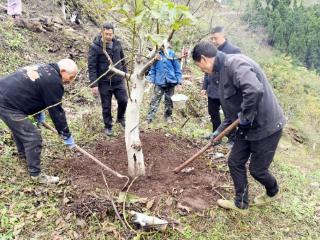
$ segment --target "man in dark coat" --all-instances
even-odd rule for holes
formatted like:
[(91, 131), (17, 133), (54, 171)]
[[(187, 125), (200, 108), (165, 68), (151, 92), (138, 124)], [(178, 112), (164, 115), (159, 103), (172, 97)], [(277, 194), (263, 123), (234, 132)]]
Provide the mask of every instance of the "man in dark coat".
[(266, 193), (254, 199), (254, 203), (258, 205), (267, 203), (276, 199), (280, 196), (279, 189), (276, 179), (269, 171), (269, 167), (272, 161), (285, 124), (285, 118), (282, 110), (264, 73), (258, 64), (248, 57), (241, 54), (235, 54), (227, 55), (221, 52), (217, 51), (216, 47), (211, 42), (201, 42), (194, 47), (192, 55), (196, 65), (203, 71), (207, 73), (215, 72), (219, 74), (219, 91), (222, 108), (225, 114), (225, 119), (215, 132), (221, 133), (225, 128), (238, 118), (240, 119), (240, 124), (236, 134), (235, 142), (228, 159), (229, 170), (235, 186), (235, 197), (234, 201), (218, 199), (218, 205), (226, 209), (233, 209), (244, 213), (249, 204), (248, 193), (248, 184), (246, 172), (246, 162), (250, 159), (249, 171), (254, 178), (265, 187)]
[[(214, 73), (209, 74), (205, 74), (201, 94), (203, 95), (207, 95), (208, 99), (208, 111), (211, 118), (212, 128), (212, 133), (206, 138), (209, 139), (213, 136), (215, 131), (221, 123), (220, 112), (219, 112), (221, 104), (220, 104), (218, 88), (219, 79), (218, 74)], [(241, 53), (241, 49), (233, 45), (227, 40), (224, 31), (224, 27), (218, 26), (213, 29), (210, 37), (213, 43), (218, 49), (218, 50), (227, 54), (236, 54)], [(234, 138), (234, 134), (229, 134), (229, 143), (233, 143)]]
[[(117, 100), (118, 105), (117, 120), (124, 128), (125, 126), (125, 114), (128, 98), (124, 78), (110, 71), (105, 76), (101, 76), (106, 72), (107, 72), (110, 64), (115, 64), (115, 68), (127, 73), (127, 71), (124, 53), (120, 42), (114, 38), (114, 28), (112, 24), (108, 23), (103, 25), (103, 30), (94, 40), (90, 47), (88, 55), (88, 65), (89, 77), (94, 95), (96, 95), (99, 90), (102, 106), (102, 113), (105, 127), (105, 131), (108, 136), (112, 136), (112, 122), (111, 105), (112, 95), (114, 95)], [(110, 60), (103, 51), (103, 46), (105, 40), (106, 50), (111, 59), (112, 63), (110, 63)], [(97, 81), (100, 76), (102, 78)]]
[(43, 123), (45, 119), (45, 115), (41, 111), (48, 109), (50, 115), (55, 127), (67, 146), (71, 148), (75, 146), (75, 144), (68, 127), (64, 111), (61, 102), (64, 91), (63, 84), (68, 84), (76, 77), (78, 69), (76, 64), (71, 59), (64, 59), (55, 64), (45, 64), (25, 67), (3, 78), (0, 78), (0, 117), (13, 133), (13, 138), (16, 144), (20, 159), (26, 159), (30, 175), (32, 179), (41, 183), (57, 183), (60, 177), (49, 176), (41, 172), (40, 163), (40, 158), (42, 146), (42, 139), (39, 131), (28, 118), (28, 115), (35, 115), (38, 123)]

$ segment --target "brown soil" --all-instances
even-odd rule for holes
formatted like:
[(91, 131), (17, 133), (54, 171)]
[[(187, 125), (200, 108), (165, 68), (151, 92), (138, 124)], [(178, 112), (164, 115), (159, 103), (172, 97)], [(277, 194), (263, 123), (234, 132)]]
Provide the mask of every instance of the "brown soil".
[[(196, 146), (192, 142), (174, 137), (171, 135), (158, 131), (154, 132), (141, 133), (141, 140), (143, 144), (143, 150), (145, 158), (146, 170), (146, 177), (138, 178), (130, 188), (130, 192), (140, 197), (154, 198), (158, 200), (162, 197), (167, 206), (175, 205), (174, 203), (178, 202), (195, 210), (203, 210), (213, 205), (219, 196), (217, 192), (211, 189), (223, 185), (222, 181), (226, 181), (220, 176), (226, 172), (219, 173), (215, 168), (208, 167), (209, 159), (204, 157), (196, 160), (189, 166), (195, 168), (189, 173), (184, 173), (174, 174), (173, 169), (178, 166), (198, 151), (200, 148)], [(72, 185), (77, 187), (77, 194), (80, 199), (90, 192), (94, 191), (98, 188), (106, 189), (101, 173), (101, 167), (85, 156), (80, 155), (76, 158), (66, 162), (65, 160), (60, 162), (61, 166), (68, 169), (69, 174)], [(112, 138), (105, 141), (101, 141), (87, 150), (108, 166), (126, 176), (127, 170), (127, 157), (125, 149), (125, 145), (124, 136), (122, 135), (117, 138)], [(110, 189), (117, 192), (124, 186), (125, 180), (117, 178), (106, 171), (104, 171)], [(221, 158), (220, 161), (225, 161)]]

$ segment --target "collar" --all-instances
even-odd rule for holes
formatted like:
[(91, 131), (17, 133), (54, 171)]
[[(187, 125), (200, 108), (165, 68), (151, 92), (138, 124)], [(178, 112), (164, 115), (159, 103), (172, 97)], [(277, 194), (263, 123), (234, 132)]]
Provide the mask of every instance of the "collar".
[(57, 63), (50, 63), (49, 65), (55, 69), (59, 75), (60, 79), (61, 78), (60, 69)]
[(223, 48), (228, 44), (228, 40), (226, 39), (224, 43), (217, 47), (219, 48), (216, 48), (220, 51), (222, 51)]
[(216, 56), (215, 59), (213, 68), (213, 72), (220, 72), (221, 68), (223, 67), (225, 58), (225, 54), (223, 52), (219, 51), (218, 51)]

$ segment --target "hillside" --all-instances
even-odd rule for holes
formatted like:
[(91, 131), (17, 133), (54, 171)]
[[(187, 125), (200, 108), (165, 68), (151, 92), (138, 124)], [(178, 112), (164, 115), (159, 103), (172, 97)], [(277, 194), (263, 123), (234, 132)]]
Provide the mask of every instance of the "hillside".
[[(225, 25), (229, 40), (241, 48), (243, 53), (255, 59), (264, 69), (284, 110), (288, 122), (271, 169), (278, 178), (284, 196), (278, 201), (264, 208), (252, 207), (246, 216), (218, 209), (216, 202), (219, 197), (229, 198), (233, 196), (233, 188), (226, 161), (227, 148), (224, 141), (220, 146), (211, 149), (202, 157), (192, 164), (190, 172), (175, 175), (171, 170), (195, 153), (207, 143), (201, 137), (210, 132), (210, 121), (207, 112), (207, 100), (199, 94), (203, 74), (189, 60), (187, 75), (191, 75), (191, 81), (187, 81), (181, 92), (191, 97), (186, 112), (174, 111), (174, 124), (165, 124), (162, 117), (163, 109), (162, 104), (156, 119), (151, 125), (144, 122), (152, 93), (150, 85), (146, 87), (141, 114), (142, 122), (140, 127), (148, 176), (136, 180), (129, 189), (130, 194), (124, 204), (121, 189), (125, 181), (104, 172), (109, 186), (121, 216), (133, 210), (168, 219), (172, 225), (164, 232), (147, 232), (137, 235), (137, 239), (320, 239), (320, 223), (320, 76), (295, 63), (290, 57), (282, 55), (267, 45), (265, 30), (253, 31), (240, 19), (245, 6), (237, 1), (225, 1), (230, 4), (219, 6), (211, 1), (206, 1), (199, 7), (198, 3), (191, 1), (192, 10), (198, 9), (195, 14), (198, 20), (197, 25), (177, 32), (173, 39), (173, 45), (179, 53), (183, 45), (192, 46), (207, 33), (212, 26)], [(133, 239), (134, 234), (128, 235), (115, 215), (100, 167), (82, 154), (68, 150), (54, 133), (41, 127), (43, 141), (42, 166), (45, 172), (60, 176), (62, 180), (57, 186), (38, 185), (29, 180), (25, 165), (18, 159), (10, 131), (0, 120), (0, 239), (125, 239)], [(35, 19), (50, 30), (33, 31), (15, 25), (4, 11), (0, 12), (0, 76), (4, 76), (25, 65), (41, 62), (54, 62), (65, 57), (72, 57), (79, 64), (80, 72), (74, 84), (67, 87), (63, 103), (69, 125), (77, 144), (123, 175), (128, 171), (123, 129), (118, 124), (114, 126), (115, 136), (110, 138), (104, 135), (100, 101), (92, 96), (87, 75), (87, 51), (90, 43), (99, 30), (95, 22), (101, 23), (103, 16), (98, 14), (99, 6), (94, 0), (88, 8), (88, 1), (70, 1), (70, 11), (81, 8), (83, 18), (80, 26), (64, 21), (58, 1), (32, 0), (24, 5), (23, 15), (25, 19)], [(128, 53), (130, 38), (126, 29), (117, 25), (116, 34), (124, 43), (126, 53)], [(250, 177), (250, 196), (255, 196), (264, 190)], [(6, 0), (0, 0), (0, 5), (5, 5)], [(113, 102), (113, 109), (114, 114), (117, 103)]]

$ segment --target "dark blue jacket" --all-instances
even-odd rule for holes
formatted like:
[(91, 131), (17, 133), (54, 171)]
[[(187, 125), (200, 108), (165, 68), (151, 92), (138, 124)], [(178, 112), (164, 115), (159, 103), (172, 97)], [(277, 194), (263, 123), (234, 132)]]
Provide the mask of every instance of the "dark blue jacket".
[[(202, 89), (207, 91), (207, 96), (212, 99), (219, 99), (218, 87), (219, 79), (217, 74), (215, 73), (213, 73), (209, 75), (205, 73)], [(236, 54), (241, 53), (241, 49), (233, 45), (227, 40), (223, 43), (223, 44), (218, 47), (218, 50), (225, 53), (226, 54)]]
[(158, 60), (151, 68), (149, 74), (149, 78), (150, 82), (158, 86), (164, 87), (173, 86), (180, 84), (182, 80), (182, 76), (180, 62), (175, 56), (175, 54), (173, 50), (169, 49), (168, 51), (168, 55), (166, 56), (161, 50), (159, 53), (161, 56), (161, 60)]
[[(95, 81), (108, 70), (110, 64), (107, 58), (103, 52), (103, 48), (102, 37), (100, 33), (94, 40), (89, 49), (88, 56), (88, 66), (89, 78), (91, 83)], [(112, 41), (114, 43), (111, 50), (107, 45), (106, 49), (114, 64), (116, 64), (114, 67), (122, 71), (127, 72), (127, 71), (124, 53), (120, 42), (114, 38)], [(103, 77), (98, 81), (102, 82), (103, 81), (110, 82), (110, 86), (113, 86), (123, 84), (123, 77), (120, 76), (110, 71), (110, 72)], [(98, 86), (98, 82), (97, 82), (90, 87), (94, 87)]]
[(64, 110), (61, 103), (64, 92), (63, 82), (62, 81), (59, 68), (57, 64), (40, 64), (38, 65), (25, 67), (3, 78), (0, 78), (0, 106), (2, 107), (20, 111), (27, 115), (32, 115), (49, 107), (48, 111), (55, 126), (59, 134), (67, 138), (71, 135), (67, 123)]

